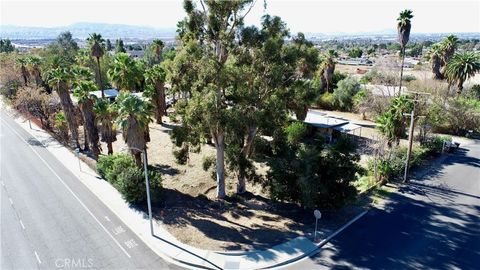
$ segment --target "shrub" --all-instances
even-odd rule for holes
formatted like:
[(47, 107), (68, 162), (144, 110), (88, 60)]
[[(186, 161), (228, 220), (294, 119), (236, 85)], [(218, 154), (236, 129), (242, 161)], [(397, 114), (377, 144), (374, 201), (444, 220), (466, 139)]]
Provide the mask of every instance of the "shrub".
[(54, 127), (56, 131), (60, 137), (64, 142), (67, 142), (69, 137), (68, 128), (68, 124), (66, 120), (65, 116), (63, 112), (59, 112), (55, 114), (54, 123)]
[(326, 92), (319, 96), (319, 97), (317, 101), (317, 104), (320, 108), (328, 110), (334, 110), (333, 97), (332, 93)]
[(360, 85), (356, 79), (352, 77), (349, 77), (343, 80), (338, 83), (338, 87), (333, 91), (332, 100), (333, 104), (337, 109), (345, 111), (351, 111), (353, 106), (353, 98), (360, 90)]
[(214, 167), (215, 161), (215, 157), (213, 156), (204, 156), (202, 159), (202, 167), (204, 171), (208, 171), (213, 165)]
[[(115, 155), (101, 156), (97, 163), (97, 169), (98, 173), (116, 188), (122, 195), (125, 200), (130, 203), (143, 203), (146, 199), (145, 176), (143, 170), (135, 166), (133, 159), (131, 155), (125, 154), (113, 154)], [(149, 166), (148, 171), (152, 202), (159, 202), (161, 198), (161, 176), (153, 167)]]
[(285, 130), (285, 132), (287, 137), (287, 141), (291, 144), (297, 144), (305, 135), (307, 131), (307, 128), (305, 124), (301, 122), (294, 122), (288, 126)]
[(126, 169), (135, 167), (133, 159), (130, 154), (116, 154), (112, 155), (104, 156), (99, 157), (97, 164), (97, 170), (102, 177), (104, 178), (110, 183), (115, 186), (117, 185), (117, 179), (120, 174)]
[(187, 163), (189, 155), (189, 152), (188, 147), (184, 146), (172, 152), (178, 164), (184, 165)]
[[(146, 193), (145, 176), (144, 171), (136, 167), (129, 167), (124, 170), (118, 175), (117, 180), (117, 188), (127, 202), (136, 204), (146, 202)], [(148, 172), (150, 188), (150, 192), (152, 203), (158, 203), (161, 198), (161, 178), (160, 174), (152, 170), (153, 168), (150, 167)]]
[(444, 143), (447, 142), (451, 142), (453, 137), (449, 136), (435, 136), (426, 140), (422, 143), (422, 147), (424, 147), (430, 155), (438, 155), (442, 153)]

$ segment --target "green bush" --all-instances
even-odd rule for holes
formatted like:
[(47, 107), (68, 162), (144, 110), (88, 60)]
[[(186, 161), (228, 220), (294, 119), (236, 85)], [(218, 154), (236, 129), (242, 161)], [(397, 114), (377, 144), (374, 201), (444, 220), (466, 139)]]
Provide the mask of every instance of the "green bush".
[(343, 80), (338, 83), (338, 87), (334, 91), (332, 97), (332, 101), (335, 108), (344, 111), (351, 111), (353, 107), (353, 98), (360, 90), (360, 85), (356, 79), (352, 77), (349, 77)]
[(320, 108), (328, 110), (334, 110), (333, 97), (332, 93), (326, 92), (319, 96), (319, 97), (317, 101), (317, 104)]
[(113, 155), (103, 156), (99, 157), (97, 164), (97, 170), (101, 176), (107, 180), (110, 183), (115, 186), (117, 185), (117, 179), (120, 174), (125, 170), (130, 168), (134, 168), (135, 166), (133, 159), (131, 155), (125, 154), (115, 154)]
[[(122, 196), (127, 202), (136, 204), (146, 202), (146, 193), (145, 176), (144, 171), (136, 167), (129, 167), (122, 171), (118, 176), (116, 185)], [(149, 177), (150, 189), (152, 203), (158, 203), (161, 198), (161, 178), (160, 174), (152, 170), (154, 168), (150, 168), (148, 173)]]
[(453, 137), (449, 136), (435, 136), (433, 137), (428, 139), (422, 143), (422, 147), (424, 147), (430, 155), (438, 155), (442, 153), (442, 149), (445, 142), (451, 142)]
[(213, 165), (214, 167), (215, 161), (215, 157), (213, 156), (204, 156), (202, 159), (202, 167), (204, 171), (208, 171)]
[[(115, 155), (101, 156), (97, 163), (97, 169), (98, 173), (116, 188), (122, 195), (125, 200), (130, 203), (143, 203), (146, 199), (145, 178), (143, 169), (141, 169), (135, 166), (133, 159), (130, 155), (126, 154), (113, 154)], [(159, 202), (161, 198), (161, 175), (153, 169), (150, 165), (148, 168), (148, 173), (150, 182), (151, 198), (154, 203)]]
[(173, 154), (178, 164), (184, 165), (187, 163), (189, 155), (189, 152), (188, 147), (183, 146), (183, 147), (173, 151)]
[(307, 131), (307, 129), (306, 125), (302, 122), (294, 122), (288, 126), (285, 130), (286, 135), (287, 137), (287, 141), (291, 144), (297, 144), (305, 135)]

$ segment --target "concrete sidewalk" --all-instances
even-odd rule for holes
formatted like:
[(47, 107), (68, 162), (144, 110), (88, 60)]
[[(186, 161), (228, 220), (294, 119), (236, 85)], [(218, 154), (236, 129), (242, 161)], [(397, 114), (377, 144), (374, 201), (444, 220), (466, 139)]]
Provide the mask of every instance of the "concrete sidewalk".
[(149, 235), (150, 229), (148, 217), (145, 213), (131, 207), (122, 198), (120, 193), (106, 181), (102, 180), (97, 173), (77, 158), (75, 154), (58, 142), (45, 131), (34, 125), (30, 128), (28, 122), (20, 118), (14, 120), (35, 138), (43, 144), (46, 149), (59, 160), (114, 213), (157, 254), (164, 260), (186, 268), (195, 269), (268, 269), (291, 263), (308, 255), (327, 242), (339, 232), (364, 215), (366, 211), (362, 213), (327, 238), (318, 243), (314, 243), (306, 237), (298, 237), (285, 243), (272, 247), (271, 249), (245, 252), (220, 252), (200, 249), (181, 243), (163, 228), (161, 221), (154, 221), (154, 236)]

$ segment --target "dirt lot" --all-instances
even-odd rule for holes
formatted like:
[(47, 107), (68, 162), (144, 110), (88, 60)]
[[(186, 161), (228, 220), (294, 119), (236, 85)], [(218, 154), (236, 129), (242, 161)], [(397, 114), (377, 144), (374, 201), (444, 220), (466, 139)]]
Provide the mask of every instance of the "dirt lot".
[[(258, 184), (247, 183), (247, 188), (249, 192), (241, 196), (232, 196), (224, 201), (219, 201), (215, 199), (216, 184), (211, 175), (211, 171), (205, 172), (202, 168), (201, 163), (204, 156), (214, 155), (214, 148), (210, 146), (203, 146), (200, 153), (191, 153), (188, 164), (184, 165), (177, 164), (172, 153), (172, 144), (169, 133), (173, 124), (160, 125), (152, 123), (150, 127), (151, 141), (148, 146), (149, 163), (157, 167), (163, 174), (163, 181), (165, 201), (162, 205), (154, 206), (154, 214), (157, 219), (162, 221), (169, 232), (182, 242), (196, 247), (214, 250), (250, 250), (254, 248), (267, 248), (298, 236), (310, 234), (313, 228), (314, 218), (312, 214), (293, 204), (272, 203), (268, 199), (268, 193)], [(361, 211), (363, 207), (353, 206), (340, 211), (324, 211), (324, 217), (321, 224), (323, 234), (333, 230)], [(234, 194), (236, 183), (234, 175), (229, 175), (226, 179), (227, 194)], [(114, 152), (125, 152), (125, 145), (120, 133), (114, 145)], [(267, 168), (261, 164), (257, 164), (258, 171), (265, 172)], [(105, 153), (107, 146), (103, 143), (102, 147)]]

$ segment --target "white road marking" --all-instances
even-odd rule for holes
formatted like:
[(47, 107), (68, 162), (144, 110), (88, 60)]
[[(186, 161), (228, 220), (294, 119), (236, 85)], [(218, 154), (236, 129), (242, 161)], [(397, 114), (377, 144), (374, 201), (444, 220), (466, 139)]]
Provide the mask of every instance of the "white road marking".
[(121, 226), (117, 226), (119, 227), (116, 227), (113, 231), (115, 235), (116, 235), (126, 232), (126, 230)]
[(25, 230), (25, 227), (22, 221), (23, 220), (19, 220), (21, 225), (24, 230)]
[(13, 205), (13, 201), (10, 197), (9, 200), (11, 204), (12, 205)]
[(36, 258), (39, 264), (41, 264), (42, 263), (37, 252), (35, 251), (34, 251)]
[(105, 219), (110, 222), (111, 222), (111, 221), (108, 216), (105, 216)]
[(98, 219), (80, 199), (70, 188), (53, 169), (43, 158), (26, 140), (3, 119), (1, 119), (7, 127), (9, 127), (21, 140), (25, 142), (28, 147), (33, 151), (46, 166), (57, 178), (73, 196), (101, 227), (110, 237), (117, 245), (126, 255), (129, 258), (131, 258), (130, 254), (125, 250), (119, 242), (115, 239)]
[(139, 245), (135, 242), (135, 240), (133, 239), (129, 239), (131, 240), (125, 241), (125, 245), (129, 248), (130, 248), (130, 249), (135, 247)]

